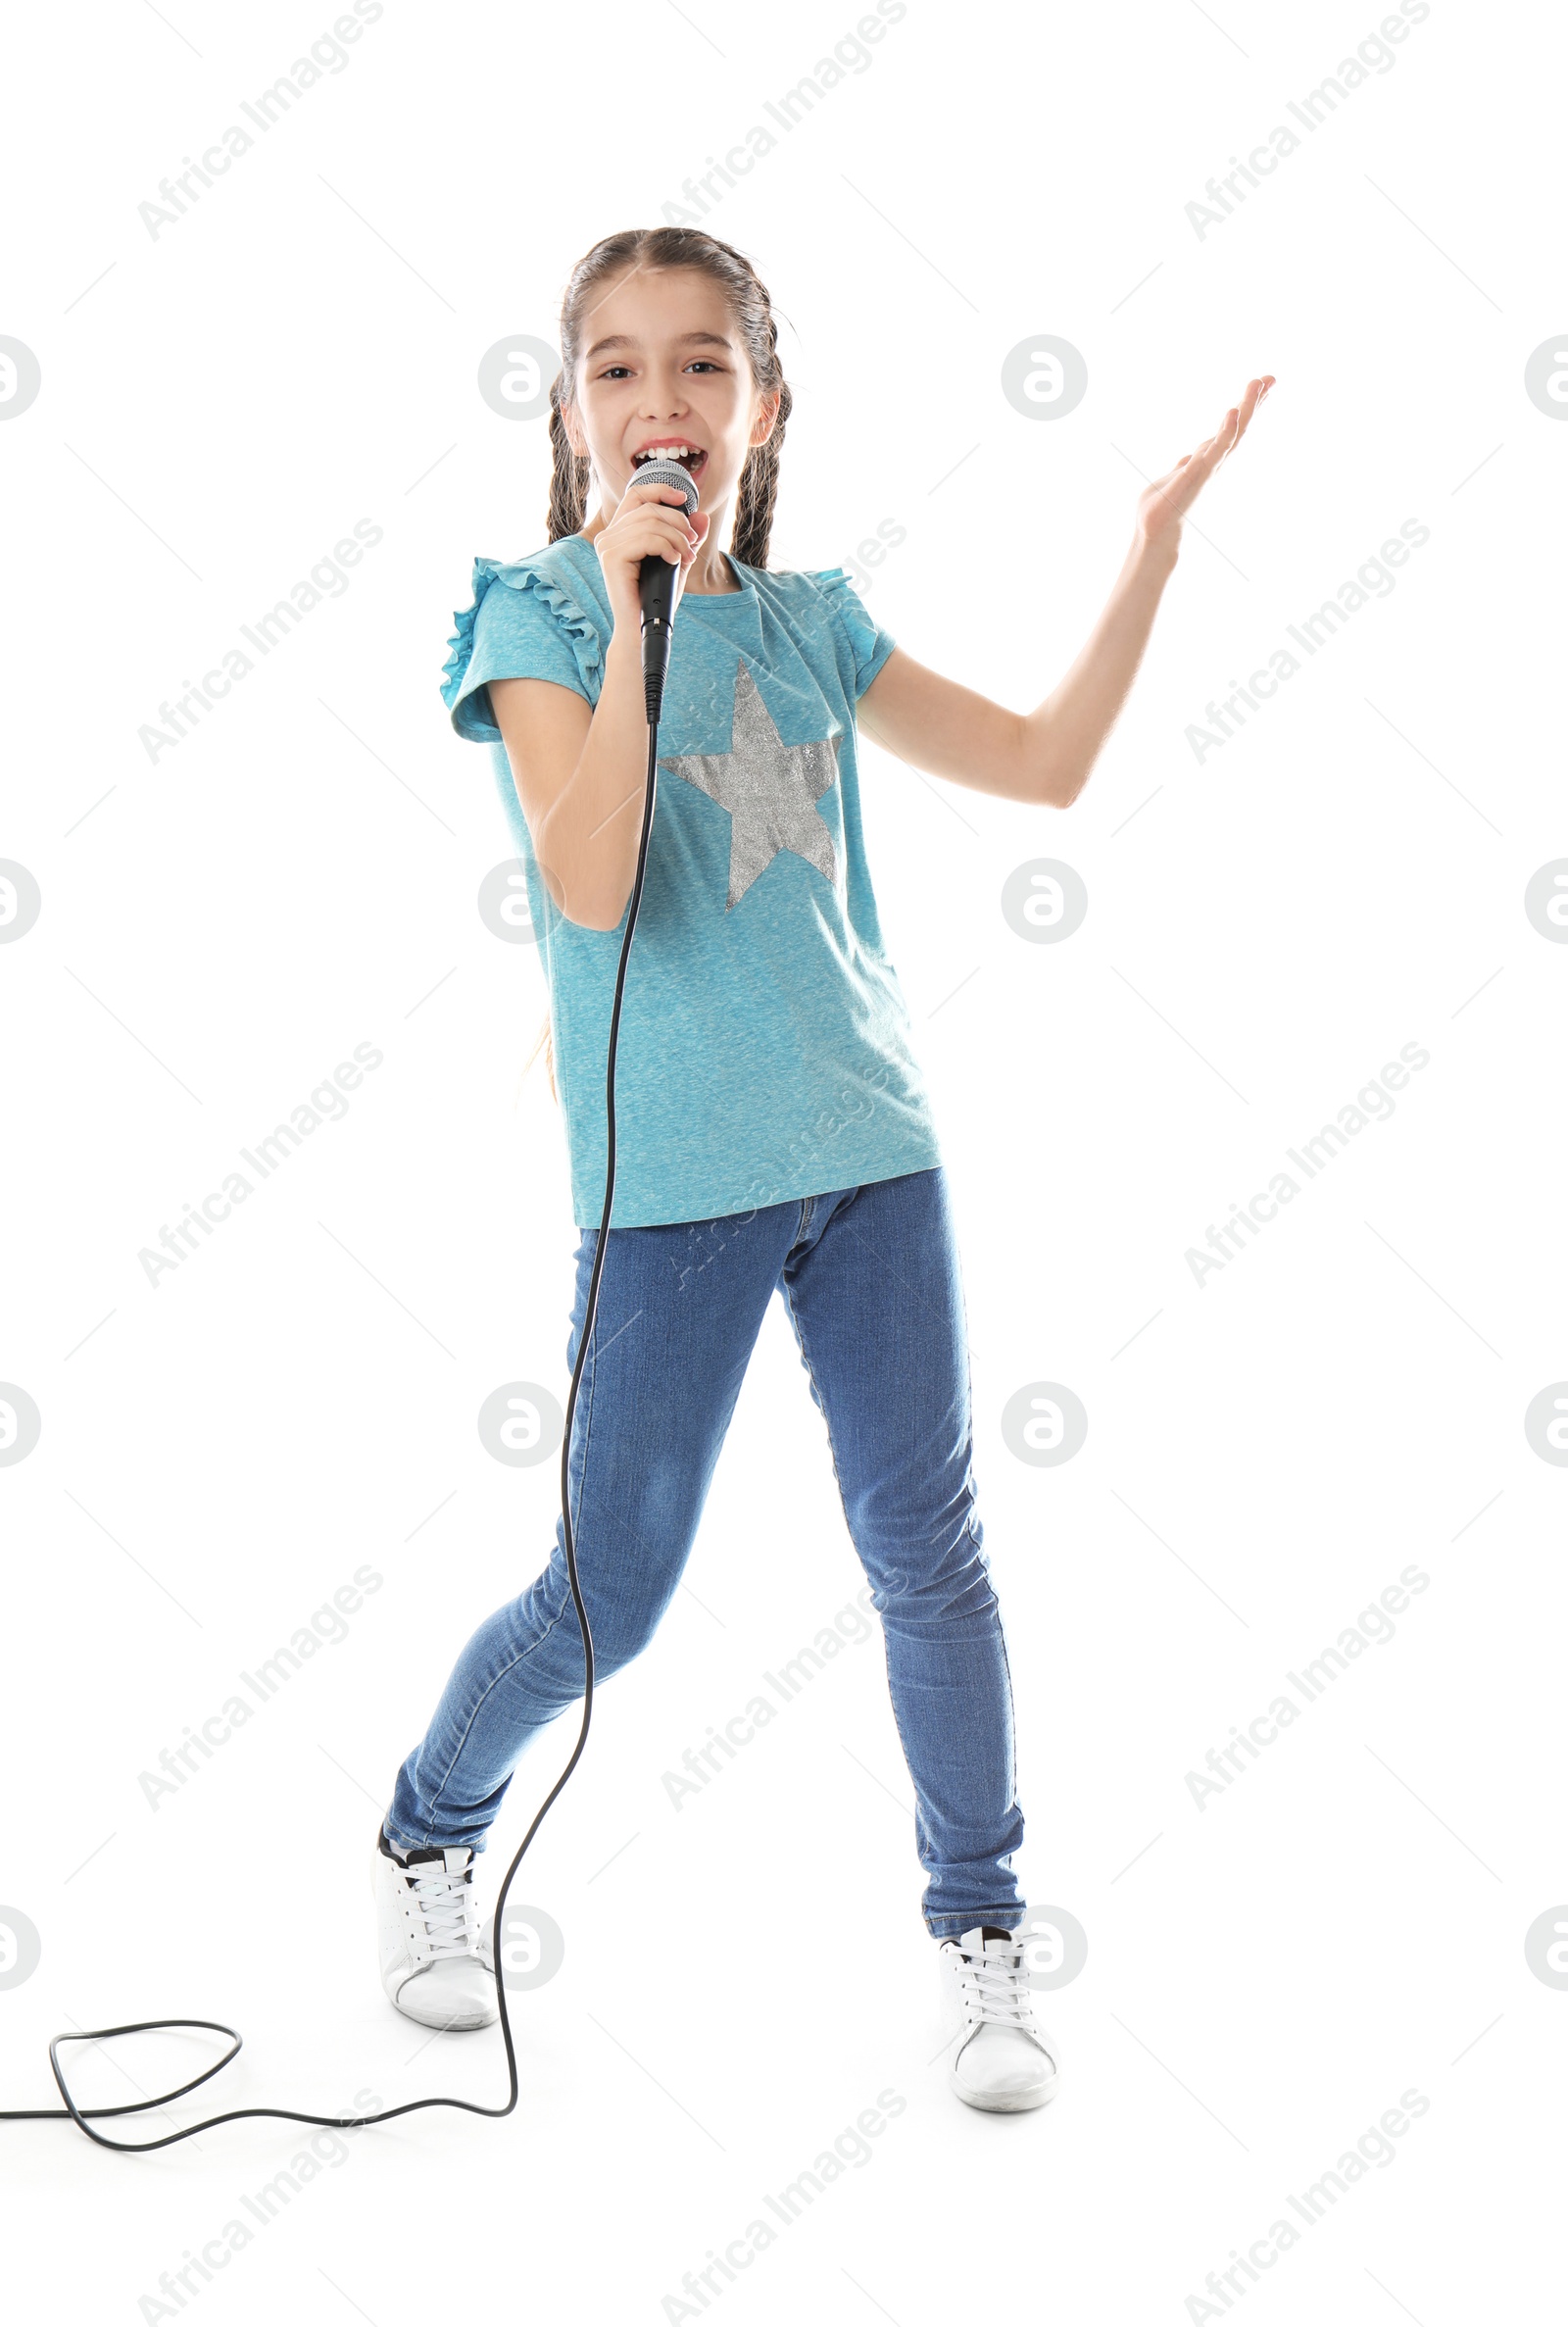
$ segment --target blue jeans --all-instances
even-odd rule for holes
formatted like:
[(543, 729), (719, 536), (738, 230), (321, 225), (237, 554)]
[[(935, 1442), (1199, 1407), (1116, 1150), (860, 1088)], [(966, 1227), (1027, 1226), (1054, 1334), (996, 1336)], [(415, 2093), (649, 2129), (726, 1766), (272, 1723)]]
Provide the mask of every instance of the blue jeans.
[[(594, 1643), (595, 1687), (647, 1648), (682, 1575), (750, 1357), (773, 1290), (783, 1294), (815, 1403), (824, 1414), (846, 1521), (882, 1622), (891, 1701), (916, 1801), (915, 1841), (926, 1878), (921, 1912), (934, 1938), (955, 1937), (977, 1923), (1016, 1928), (1024, 1910), (1010, 1862), (1021, 1842), (1009, 1666), (975, 1503), (966, 1321), (946, 1178), (941, 1166), (711, 1220), (610, 1229), (593, 1338), (574, 1411), (570, 1464), (577, 1568)], [(583, 1695), (586, 1662), (558, 1516), (555, 1555), (527, 1590), (481, 1624), (460, 1657), (425, 1736), (402, 1765), (384, 1825), (398, 1848), (482, 1846), (519, 1758), (537, 1734)], [(575, 1364), (599, 1230), (582, 1232), (567, 1362)], [(818, 1914), (861, 1916), (863, 1901), (824, 1902), (808, 1889)]]

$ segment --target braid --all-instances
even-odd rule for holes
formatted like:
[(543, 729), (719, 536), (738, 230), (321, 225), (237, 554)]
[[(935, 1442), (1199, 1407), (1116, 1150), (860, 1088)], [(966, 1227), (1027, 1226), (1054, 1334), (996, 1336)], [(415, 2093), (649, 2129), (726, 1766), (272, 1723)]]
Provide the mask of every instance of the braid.
[(590, 464), (573, 453), (560, 410), (561, 374), (550, 389), (550, 435), (553, 453), (553, 471), (547, 520), (547, 538), (550, 543), (580, 530), (585, 517)]
[(553, 542), (581, 529), (585, 517), (592, 463), (573, 454), (563, 418), (563, 406), (572, 401), (583, 323), (594, 295), (609, 278), (632, 269), (696, 269), (710, 275), (724, 291), (746, 349), (757, 389), (779, 400), (768, 441), (750, 449), (739, 482), (730, 549), (737, 562), (762, 569), (766, 565), (778, 488), (781, 443), (793, 399), (777, 357), (777, 328), (768, 292), (749, 260), (732, 246), (695, 227), (624, 229), (602, 239), (572, 270), (561, 310), (562, 366), (549, 393), (553, 473), (548, 515), (548, 539)]
[[(737, 561), (758, 569), (766, 569), (777, 490), (783, 436), (794, 399), (776, 356), (777, 326), (769, 312), (768, 330), (773, 380), (779, 392), (779, 402), (771, 432), (765, 443), (751, 448), (739, 483), (731, 552)], [(758, 286), (764, 303), (768, 296), (760, 282)]]

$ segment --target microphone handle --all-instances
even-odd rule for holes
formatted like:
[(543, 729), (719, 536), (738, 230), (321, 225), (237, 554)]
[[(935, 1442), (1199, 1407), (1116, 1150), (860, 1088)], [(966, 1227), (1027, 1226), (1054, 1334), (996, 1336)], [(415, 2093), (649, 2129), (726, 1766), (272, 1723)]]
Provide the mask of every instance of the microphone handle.
[(642, 559), (639, 570), (639, 593), (641, 609), (642, 663), (647, 713), (650, 724), (657, 724), (660, 715), (672, 639), (676, 567), (665, 558), (656, 555)]
[[(643, 674), (649, 724), (658, 725), (670, 654), (677, 568), (668, 560), (656, 554), (640, 561), (639, 577)], [(695, 515), (699, 502), (697, 487), (682, 464), (672, 459), (655, 459), (633, 472), (638, 480), (674, 488), (682, 494), (688, 519)]]

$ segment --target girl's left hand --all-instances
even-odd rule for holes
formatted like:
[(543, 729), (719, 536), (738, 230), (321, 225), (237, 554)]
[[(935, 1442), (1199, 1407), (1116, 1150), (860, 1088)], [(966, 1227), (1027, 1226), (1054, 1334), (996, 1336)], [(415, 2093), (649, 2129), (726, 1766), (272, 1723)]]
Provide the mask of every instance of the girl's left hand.
[(1166, 475), (1153, 481), (1141, 496), (1137, 508), (1138, 534), (1143, 542), (1175, 549), (1180, 540), (1181, 520), (1217, 466), (1241, 442), (1254, 412), (1274, 382), (1274, 374), (1250, 379), (1240, 405), (1230, 409), (1216, 433), (1183, 457)]

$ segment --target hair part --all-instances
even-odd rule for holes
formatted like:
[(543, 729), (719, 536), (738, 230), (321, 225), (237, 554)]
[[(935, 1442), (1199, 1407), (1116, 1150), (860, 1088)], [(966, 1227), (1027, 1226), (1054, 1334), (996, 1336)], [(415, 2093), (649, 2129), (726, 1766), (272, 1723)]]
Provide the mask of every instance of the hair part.
[(581, 530), (585, 517), (592, 463), (573, 452), (563, 416), (564, 406), (575, 403), (574, 387), (584, 321), (607, 278), (629, 269), (701, 271), (724, 291), (759, 391), (780, 397), (767, 442), (751, 447), (739, 480), (729, 552), (739, 563), (765, 569), (778, 484), (780, 450), (793, 399), (777, 356), (777, 327), (766, 288), (745, 255), (697, 227), (624, 229), (602, 239), (574, 267), (564, 295), (560, 320), (562, 366), (550, 391), (550, 430), (554, 470), (548, 511), (548, 539), (551, 543)]

